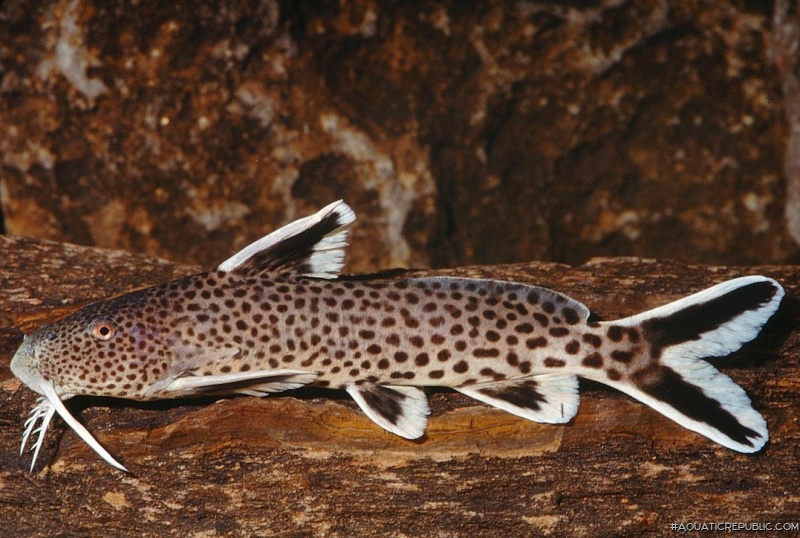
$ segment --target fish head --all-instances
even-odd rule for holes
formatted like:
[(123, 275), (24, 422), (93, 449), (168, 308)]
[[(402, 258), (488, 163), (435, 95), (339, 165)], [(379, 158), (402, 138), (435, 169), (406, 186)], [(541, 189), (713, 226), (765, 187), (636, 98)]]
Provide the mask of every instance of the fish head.
[(77, 395), (107, 396), (137, 399), (147, 389), (148, 377), (159, 372), (155, 364), (166, 370), (166, 346), (158, 328), (146, 325), (147, 316), (152, 317), (146, 305), (148, 293), (136, 292), (108, 301), (89, 305), (54, 323), (43, 326), (26, 336), (11, 361), (11, 370), (20, 381), (42, 397), (27, 422), (22, 444), (23, 451), (30, 435), (38, 431), (38, 438), (34, 443), (33, 468), (51, 417), (57, 412), (66, 423), (105, 460), (119, 469), (125, 470), (69, 412), (62, 401)]
[(51, 385), (56, 394), (63, 399), (78, 395), (106, 396), (139, 399), (147, 384), (162, 370), (166, 369), (168, 347), (157, 325), (147, 325), (146, 298), (135, 292), (109, 301), (91, 304), (52, 324), (43, 326), (26, 336), (11, 362), (11, 369), (15, 376), (34, 391), (44, 395), (42, 385)]

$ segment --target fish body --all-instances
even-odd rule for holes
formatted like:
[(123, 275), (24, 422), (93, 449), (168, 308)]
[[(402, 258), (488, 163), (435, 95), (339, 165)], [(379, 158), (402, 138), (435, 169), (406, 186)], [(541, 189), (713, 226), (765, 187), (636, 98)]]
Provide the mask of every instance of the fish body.
[(124, 469), (67, 410), (62, 401), (78, 394), (145, 400), (225, 394), (263, 395), (309, 385), (346, 390), (374, 423), (409, 440), (423, 435), (429, 410), (423, 386), (448, 386), (473, 398), (531, 420), (550, 423), (567, 423), (578, 411), (578, 376), (620, 389), (690, 429), (741, 453), (759, 451), (768, 439), (766, 423), (740, 386), (702, 359), (729, 354), (754, 338), (778, 307), (784, 291), (776, 281), (758, 275), (734, 279), (675, 302), (635, 316), (611, 322), (591, 322), (588, 308), (570, 297), (545, 288), (506, 281), (445, 277), (374, 279), (340, 277), (347, 231), (355, 216), (347, 205), (338, 201), (255, 242), (213, 270), (141, 290), (86, 307), (27, 336), (11, 363), (12, 372), (43, 397), (29, 419), (22, 446), (36, 430), (35, 459), (49, 421), (56, 412), (109, 463)]

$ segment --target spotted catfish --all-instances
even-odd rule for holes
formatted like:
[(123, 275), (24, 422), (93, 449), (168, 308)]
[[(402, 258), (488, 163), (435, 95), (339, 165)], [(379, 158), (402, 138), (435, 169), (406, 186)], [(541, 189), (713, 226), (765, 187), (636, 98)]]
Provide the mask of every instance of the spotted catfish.
[(753, 408), (744, 390), (703, 359), (729, 354), (754, 338), (778, 307), (785, 292), (776, 281), (756, 275), (731, 280), (654, 310), (613, 322), (590, 322), (587, 306), (555, 291), (514, 282), (446, 277), (395, 279), (340, 278), (348, 229), (356, 215), (340, 200), (255, 242), (212, 270), (88, 306), (27, 336), (10, 364), (15, 376), (42, 397), (27, 423), (21, 448), (35, 434), (32, 469), (49, 422), (56, 412), (108, 463), (125, 470), (69, 412), (62, 401), (79, 394), (148, 400), (204, 395), (242, 394), (259, 396), (309, 385), (346, 390), (371, 420), (384, 429), (410, 440), (424, 435), (429, 409), (423, 386), (445, 386), (531, 421), (566, 424), (579, 407), (578, 376), (609, 385), (647, 404), (682, 425), (738, 452), (757, 452), (768, 440), (766, 422)]

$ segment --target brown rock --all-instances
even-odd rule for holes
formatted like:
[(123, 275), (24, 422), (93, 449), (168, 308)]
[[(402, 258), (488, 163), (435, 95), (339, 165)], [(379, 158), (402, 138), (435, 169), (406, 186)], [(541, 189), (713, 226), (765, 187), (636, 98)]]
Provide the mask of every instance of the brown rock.
[(0, 88), (0, 200), (8, 232), (134, 251), (208, 265), (279, 225), (343, 196), (355, 207), (361, 221), (354, 234), (349, 268), (360, 271), (390, 266), (441, 266), (536, 259), (578, 263), (599, 255), (631, 255), (719, 263), (781, 263), (796, 259), (798, 252), (784, 226), (783, 156), (788, 132), (779, 74), (769, 54), (771, 12), (757, 3), (629, 0), (592, 2), (410, 4), (370, 0), (347, 2), (173, 2), (169, 4), (17, 0), (0, 6), (2, 84)]
[(147, 536), (235, 535), (326, 536), (481, 536), (670, 534), (670, 522), (797, 522), (800, 511), (796, 415), (799, 373), (797, 321), (800, 280), (794, 267), (766, 266), (747, 269), (691, 266), (634, 259), (600, 259), (578, 267), (542, 263), (464, 268), (447, 273), (518, 280), (553, 287), (587, 303), (600, 318), (611, 319), (661, 304), (730, 277), (760, 272), (778, 278), (788, 290), (782, 308), (757, 340), (732, 357), (714, 362), (746, 389), (770, 426), (771, 442), (757, 455), (736, 454), (680, 427), (645, 406), (597, 385), (582, 382), (582, 405), (576, 418), (565, 427), (532, 423), (443, 390), (431, 394), (432, 415), (425, 438), (411, 443), (376, 428), (348, 399), (336, 392), (297, 391), (263, 399), (184, 400), (146, 405), (92, 398), (70, 401), (88, 428), (134, 472), (125, 476), (100, 460), (76, 435), (55, 423), (47, 437), (36, 472), (28, 474), (28, 459), (17, 454), (23, 423), (36, 397), (11, 376), (7, 366), (25, 331), (63, 315), (87, 302), (190, 272), (192, 268), (122, 253), (5, 236), (0, 240), (5, 262), (0, 266), (0, 421), (0, 529), (17, 536), (90, 535)]

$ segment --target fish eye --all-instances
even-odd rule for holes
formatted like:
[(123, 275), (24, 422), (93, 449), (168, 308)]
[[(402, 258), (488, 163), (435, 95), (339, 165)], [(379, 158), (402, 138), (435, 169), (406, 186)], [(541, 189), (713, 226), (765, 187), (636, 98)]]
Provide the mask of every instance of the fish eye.
[(97, 339), (103, 341), (111, 340), (117, 334), (117, 326), (112, 320), (100, 320), (93, 323), (91, 330), (93, 336)]

